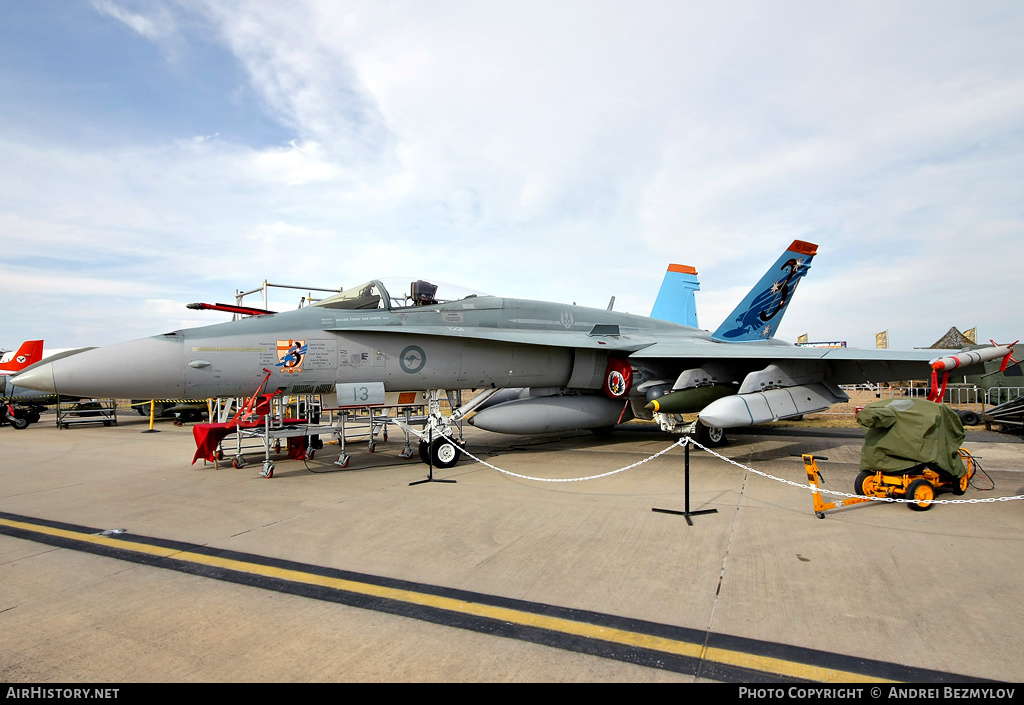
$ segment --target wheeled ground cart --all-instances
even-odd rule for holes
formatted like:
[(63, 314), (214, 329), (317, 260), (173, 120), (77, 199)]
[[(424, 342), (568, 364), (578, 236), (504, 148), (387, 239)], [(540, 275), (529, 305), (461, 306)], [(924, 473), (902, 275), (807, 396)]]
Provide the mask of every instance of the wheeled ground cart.
[[(875, 402), (867, 405), (857, 415), (857, 422), (866, 429), (861, 455), (860, 471), (854, 483), (854, 492), (858, 497), (830, 503), (824, 503), (818, 492), (814, 494), (815, 513), (822, 519), (826, 510), (869, 501), (873, 498), (907, 500), (908, 508), (918, 511), (930, 509), (939, 491), (950, 491), (957, 495), (965, 494), (977, 466), (969, 451), (961, 446), (966, 436), (958, 415), (947, 406), (921, 399), (908, 398)], [(820, 476), (814, 455), (803, 455), (809, 482), (816, 487)]]
[(966, 471), (958, 478), (930, 463), (922, 464), (899, 473), (895, 473), (879, 470), (861, 470), (854, 483), (854, 490), (856, 494), (868, 497), (883, 497), (913, 500), (906, 505), (912, 510), (921, 511), (930, 509), (938, 492), (947, 490), (956, 495), (964, 495), (975, 472), (975, 465), (972, 457), (967, 449), (960, 447), (959, 452), (964, 462)]
[(855, 481), (855, 493), (866, 496), (913, 499), (908, 505), (911, 509), (921, 511), (929, 509), (938, 491), (947, 489), (961, 495), (966, 491), (974, 471), (974, 465), (969, 452), (961, 447), (965, 437), (964, 428), (957, 414), (949, 406), (925, 400), (908, 398), (874, 402), (867, 405), (857, 415), (857, 422), (866, 429), (861, 456), (861, 472)]

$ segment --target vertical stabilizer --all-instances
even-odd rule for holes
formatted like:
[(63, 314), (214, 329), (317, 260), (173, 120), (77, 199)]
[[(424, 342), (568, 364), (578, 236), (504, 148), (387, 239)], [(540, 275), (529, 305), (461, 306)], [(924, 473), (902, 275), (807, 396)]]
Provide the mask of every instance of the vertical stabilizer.
[(700, 290), (696, 269), (688, 265), (670, 264), (667, 270), (652, 311), (650, 317), (696, 328), (698, 327), (694, 292)]
[(815, 244), (796, 240), (752, 289), (732, 313), (712, 335), (712, 339), (721, 342), (746, 342), (765, 339), (773, 337), (778, 328), (800, 280), (807, 272), (817, 249)]
[(37, 340), (35, 341), (27, 341), (22, 344), (14, 355), (6, 362), (0, 364), (0, 375), (9, 375), (20, 371), (33, 364), (38, 362), (42, 359), (43, 347), (43, 340)]

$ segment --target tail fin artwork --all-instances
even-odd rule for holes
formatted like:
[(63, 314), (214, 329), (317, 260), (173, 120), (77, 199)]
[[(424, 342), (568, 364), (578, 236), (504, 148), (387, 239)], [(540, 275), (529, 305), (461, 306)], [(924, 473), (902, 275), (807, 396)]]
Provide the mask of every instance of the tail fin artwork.
[(696, 328), (698, 327), (694, 292), (700, 290), (696, 269), (688, 265), (670, 264), (667, 270), (653, 308), (650, 317)]
[(22, 344), (14, 355), (6, 362), (0, 364), (0, 375), (12, 375), (41, 360), (43, 353), (43, 340), (37, 340), (35, 341), (27, 341)]
[(796, 240), (752, 289), (731, 314), (711, 336), (716, 342), (747, 342), (771, 338), (777, 330), (799, 282), (809, 269), (810, 263), (817, 250), (816, 244)]

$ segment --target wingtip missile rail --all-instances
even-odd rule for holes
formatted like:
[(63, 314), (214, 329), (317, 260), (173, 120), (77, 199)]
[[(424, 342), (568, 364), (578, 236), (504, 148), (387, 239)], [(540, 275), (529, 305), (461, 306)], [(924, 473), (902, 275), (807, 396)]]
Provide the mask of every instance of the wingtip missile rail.
[(993, 344), (993, 347), (983, 348), (940, 357), (928, 362), (935, 372), (948, 372), (958, 368), (981, 363), (999, 358), (1003, 358), (1001, 370), (1005, 369), (1014, 351), (1015, 343), (1003, 346)]
[[(929, 401), (936, 401), (944, 395), (949, 374), (953, 370), (978, 364), (997, 359), (1002, 358), (1000, 370), (1005, 370), (1013, 355), (1014, 347), (1018, 341), (1008, 345), (998, 345), (991, 341), (992, 347), (983, 348), (961, 352), (936, 358), (928, 362), (932, 369), (931, 391), (927, 397)], [(938, 374), (943, 375), (940, 383)]]

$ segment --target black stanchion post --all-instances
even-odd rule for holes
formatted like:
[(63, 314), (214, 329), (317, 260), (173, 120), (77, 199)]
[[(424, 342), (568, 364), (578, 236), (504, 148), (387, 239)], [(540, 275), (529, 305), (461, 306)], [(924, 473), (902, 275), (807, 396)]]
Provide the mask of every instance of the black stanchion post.
[(693, 527), (691, 516), (706, 514), (717, 513), (717, 509), (712, 509), (693, 511), (690, 510), (690, 439), (688, 438), (685, 444), (684, 451), (684, 511), (673, 510), (657, 508), (652, 508), (652, 511), (662, 513), (680, 515), (684, 516), (688, 525)]

